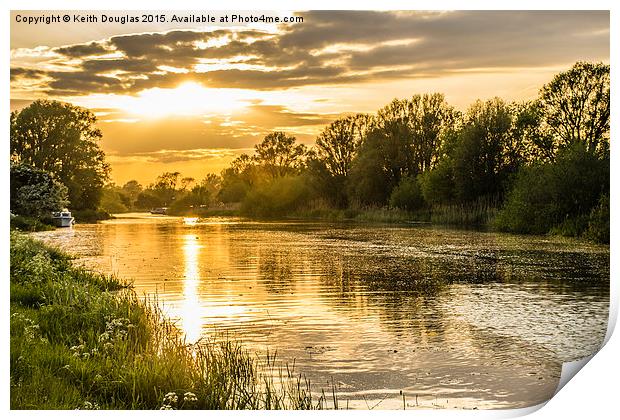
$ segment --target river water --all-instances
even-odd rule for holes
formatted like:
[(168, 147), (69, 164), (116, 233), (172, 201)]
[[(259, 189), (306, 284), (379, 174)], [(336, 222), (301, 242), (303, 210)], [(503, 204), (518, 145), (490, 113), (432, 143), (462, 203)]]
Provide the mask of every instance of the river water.
[(124, 214), (113, 220), (34, 234), (80, 258), (76, 262), (96, 270), (130, 279), (139, 295), (157, 295), (159, 303), (191, 341), (228, 336), (241, 340), (247, 349), (260, 358), (277, 350), (277, 360), (288, 363), (310, 380), (313, 390), (330, 395), (336, 389), (340, 408), (403, 408), (402, 390), (407, 407), (474, 408), (516, 408), (534, 405), (551, 397), (558, 383), (562, 363), (587, 356), (598, 350), (606, 333), (609, 302), (609, 248), (556, 238), (511, 235), (423, 226), (311, 222), (259, 222), (233, 218), (190, 219), (142, 214)]

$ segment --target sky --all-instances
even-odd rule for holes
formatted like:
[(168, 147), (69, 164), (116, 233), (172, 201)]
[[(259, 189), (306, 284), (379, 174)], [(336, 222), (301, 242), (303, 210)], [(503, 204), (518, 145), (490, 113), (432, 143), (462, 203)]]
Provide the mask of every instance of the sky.
[[(208, 13), (183, 11), (165, 13), (166, 23), (115, 23), (109, 18), (138, 17), (149, 12), (115, 12), (11, 11), (11, 110), (17, 110), (40, 98), (64, 101), (90, 108), (97, 116), (103, 135), (101, 145), (112, 168), (111, 180), (121, 185), (134, 178), (146, 186), (164, 171), (176, 171), (199, 180), (209, 173), (218, 173), (241, 153), (248, 153), (271, 130), (285, 131), (309, 146), (324, 126), (343, 115), (364, 112), (372, 113), (393, 99), (434, 92), (444, 93), (448, 102), (463, 111), (474, 101), (498, 96), (509, 101), (533, 100), (541, 86), (579, 60), (609, 62), (609, 11), (399, 11), (220, 12), (214, 13), (215, 23), (172, 23), (171, 16), (189, 17)], [(219, 23), (221, 17), (233, 14), (276, 17), (303, 17), (303, 23)], [(29, 24), (22, 21), (29, 17), (44, 17), (71, 15), (70, 23)], [(97, 22), (73, 22), (74, 14), (97, 17)]]

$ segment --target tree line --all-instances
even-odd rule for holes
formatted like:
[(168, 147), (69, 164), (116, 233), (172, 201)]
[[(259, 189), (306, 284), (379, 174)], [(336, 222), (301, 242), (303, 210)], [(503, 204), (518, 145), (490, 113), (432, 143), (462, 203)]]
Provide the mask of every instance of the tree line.
[[(325, 127), (311, 147), (296, 142), (295, 137), (283, 132), (269, 133), (254, 149), (254, 154), (241, 154), (220, 175), (210, 174), (199, 182), (175, 172), (164, 173), (145, 189), (133, 180), (121, 187), (102, 183), (108, 169), (98, 149), (90, 147), (101, 132), (70, 125), (60, 132), (51, 131), (55, 138), (75, 136), (78, 131), (86, 143), (79, 149), (89, 163), (84, 167), (49, 157), (38, 161), (36, 151), (46, 147), (34, 121), (24, 125), (25, 116), (32, 114), (30, 107), (11, 115), (11, 151), (15, 161), (29, 164), (68, 180), (69, 200), (73, 206), (102, 202), (111, 212), (165, 206), (178, 213), (192, 212), (222, 204), (237, 203), (242, 214), (261, 217), (275, 217), (320, 214), (334, 210), (357, 212), (375, 208), (397, 209), (419, 218), (430, 218), (449, 208), (465, 214), (482, 205), (486, 210), (482, 216), (468, 220), (473, 223), (492, 222), (497, 229), (516, 232), (543, 233), (554, 231), (574, 235), (587, 234), (599, 241), (608, 241), (609, 197), (609, 143), (610, 93), (609, 64), (578, 62), (569, 70), (558, 74), (540, 89), (538, 97), (528, 102), (507, 102), (499, 98), (473, 102), (465, 112), (458, 111), (439, 93), (415, 95), (407, 99), (396, 99), (374, 113), (343, 116)], [(63, 156), (57, 145), (51, 149)], [(14, 124), (19, 134), (13, 137)]]

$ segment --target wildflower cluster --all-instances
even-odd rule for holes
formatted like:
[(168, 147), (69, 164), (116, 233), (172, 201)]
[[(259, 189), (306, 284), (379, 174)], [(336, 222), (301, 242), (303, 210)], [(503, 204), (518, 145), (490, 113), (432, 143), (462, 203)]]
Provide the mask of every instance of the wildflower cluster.
[(99, 410), (100, 408), (98, 404), (96, 403), (92, 403), (89, 401), (84, 401), (84, 402), (81, 407), (77, 408), (79, 409), (86, 410)]
[(81, 344), (73, 346), (69, 349), (73, 352), (73, 357), (80, 358), (85, 360), (95, 356), (98, 352), (98, 348), (96, 347), (93, 348), (89, 350), (84, 343), (81, 343)]
[(134, 325), (130, 323), (130, 320), (126, 318), (115, 318), (106, 322), (106, 331), (99, 335), (98, 340), (103, 346), (104, 350), (108, 351), (111, 350), (115, 342), (121, 341), (126, 339), (130, 329), (134, 328)]
[(179, 396), (174, 392), (168, 392), (163, 399), (163, 404), (160, 408), (160, 410), (172, 410), (185, 407), (186, 406), (190, 406), (198, 401), (196, 394), (189, 392), (184, 392), (182, 401), (179, 401)]
[(178, 395), (174, 392), (169, 392), (164, 396), (163, 400), (163, 404), (160, 410), (174, 410), (178, 402)]
[(40, 326), (31, 319), (25, 316), (24, 314), (15, 312), (11, 316), (11, 328), (14, 332), (18, 329), (23, 328), (23, 335), (26, 340), (30, 342), (37, 340), (39, 340), (44, 343), (48, 341), (45, 337), (41, 337)]

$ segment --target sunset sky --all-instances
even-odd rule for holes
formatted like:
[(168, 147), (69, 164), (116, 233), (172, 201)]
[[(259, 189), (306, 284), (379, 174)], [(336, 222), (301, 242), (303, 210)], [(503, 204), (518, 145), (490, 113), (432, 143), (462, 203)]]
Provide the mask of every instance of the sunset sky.
[[(544, 83), (579, 60), (609, 62), (609, 12), (567, 11), (437, 12), (279, 12), (268, 16), (303, 16), (303, 24), (257, 24), (83, 23), (32, 25), (16, 22), (16, 16), (40, 16), (75, 12), (13, 11), (11, 15), (11, 110), (18, 109), (39, 98), (56, 99), (91, 108), (97, 114), (104, 137), (101, 144), (112, 167), (112, 180), (121, 185), (132, 178), (146, 185), (164, 171), (177, 171), (200, 180), (209, 172), (219, 173), (237, 154), (246, 153), (270, 131), (283, 129), (309, 145), (324, 126), (343, 114), (375, 111), (396, 97), (403, 98), (417, 93), (442, 92), (450, 103), (464, 111), (473, 100), (499, 96), (507, 100), (532, 99)], [(146, 12), (88, 12), (82, 14), (117, 16), (140, 15)], [(182, 17), (192, 12), (175, 12)]]

